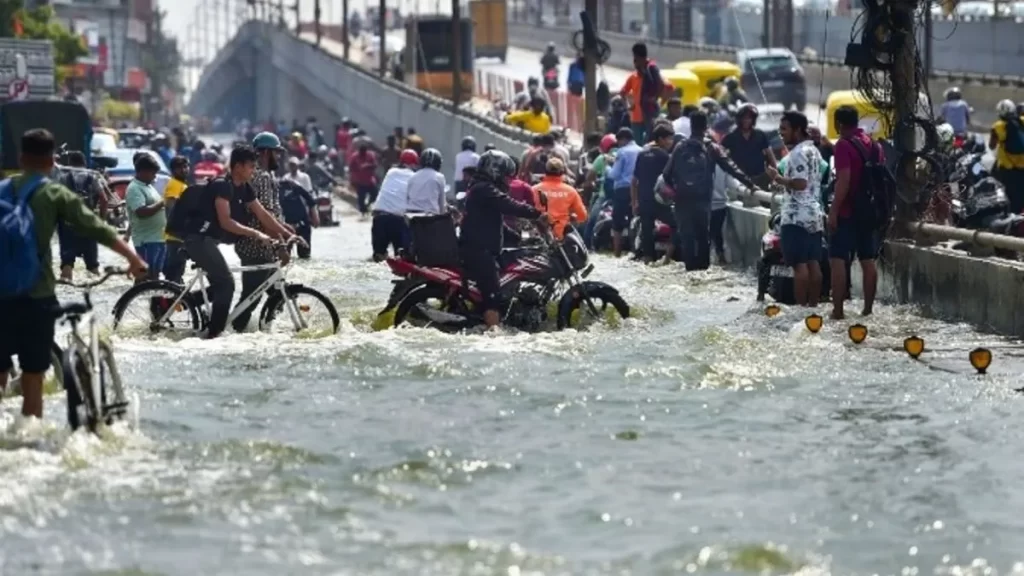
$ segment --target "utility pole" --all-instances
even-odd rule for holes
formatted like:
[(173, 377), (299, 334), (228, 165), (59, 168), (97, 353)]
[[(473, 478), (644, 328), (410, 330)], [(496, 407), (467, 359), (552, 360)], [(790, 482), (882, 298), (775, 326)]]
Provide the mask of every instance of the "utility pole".
[(291, 9), (294, 11), (295, 17), (295, 25), (296, 35), (301, 35), (302, 31), (301, 19), (300, 14), (300, 7), (299, 0), (295, 0), (295, 2)]
[(462, 48), (461, 11), (460, 0), (452, 0), (452, 60), (453, 64), (452, 77), (452, 99), (453, 109), (457, 110), (461, 104), (462, 90), (462, 58), (463, 60)]
[(314, 14), (315, 44), (318, 48), (320, 46), (322, 37), (321, 20), (321, 9), (320, 0), (314, 0)]
[(931, 10), (926, 9), (923, 16), (924, 20), (924, 30), (923, 34), (925, 46), (923, 61), (924, 67), (924, 74), (925, 78), (929, 78), (933, 70), (933, 16)]
[[(596, 39), (587, 40), (584, 33), (584, 61), (585, 83), (584, 97), (585, 117), (585, 134), (589, 134), (597, 131), (598, 125), (597, 119), (598, 115), (596, 92), (597, 46)], [(598, 12), (598, 0), (585, 0), (585, 12), (596, 35)]]
[(387, 63), (386, 46), (386, 35), (387, 31), (386, 22), (386, 17), (387, 4), (386, 0), (379, 0), (378, 17), (379, 49), (379, 76), (383, 78), (386, 74)]
[[(916, 69), (917, 52), (916, 47), (915, 13), (916, 4), (915, 0), (895, 0), (889, 5), (891, 12), (892, 37), (897, 40), (891, 75), (892, 91), (895, 107), (895, 148), (905, 154), (915, 150), (916, 131), (913, 122), (916, 112), (920, 88), (917, 84)], [(900, 185), (909, 185), (915, 179), (913, 163), (904, 163), (908, 170), (896, 175), (897, 181)]]
[(343, 57), (345, 61), (349, 60), (350, 43), (349, 24), (349, 11), (348, 0), (342, 0), (342, 33)]

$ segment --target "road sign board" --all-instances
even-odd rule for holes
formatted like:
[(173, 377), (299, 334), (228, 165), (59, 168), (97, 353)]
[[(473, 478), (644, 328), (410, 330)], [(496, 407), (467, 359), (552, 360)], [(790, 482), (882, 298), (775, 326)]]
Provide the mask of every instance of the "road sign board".
[(8, 86), (8, 96), (11, 101), (17, 101), (26, 100), (29, 95), (29, 84), (27, 80), (21, 79), (15, 79), (10, 82)]

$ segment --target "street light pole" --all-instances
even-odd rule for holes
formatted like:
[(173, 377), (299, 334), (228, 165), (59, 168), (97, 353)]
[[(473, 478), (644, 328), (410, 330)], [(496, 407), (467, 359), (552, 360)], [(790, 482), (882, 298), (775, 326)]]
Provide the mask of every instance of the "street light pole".
[(349, 11), (348, 0), (342, 0), (342, 33), (343, 55), (345, 61), (348, 61), (349, 57), (350, 44), (349, 25)]
[(452, 0), (452, 60), (453, 64), (452, 77), (452, 100), (453, 108), (457, 110), (461, 104), (462, 92), (462, 62), (463, 56), (462, 52), (461, 25), (461, 11), (460, 0)]

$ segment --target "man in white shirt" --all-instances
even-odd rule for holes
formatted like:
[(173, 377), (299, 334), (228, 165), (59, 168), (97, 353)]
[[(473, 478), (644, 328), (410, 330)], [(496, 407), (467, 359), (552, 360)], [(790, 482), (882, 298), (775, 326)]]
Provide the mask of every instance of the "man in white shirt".
[(472, 136), (467, 136), (462, 140), (461, 151), (455, 156), (455, 171), (454, 175), (455, 189), (455, 193), (465, 191), (467, 187), (464, 172), (466, 168), (475, 168), (479, 160), (479, 156), (476, 152), (477, 145), (475, 140)]
[(408, 248), (409, 232), (405, 219), (408, 203), (408, 184), (419, 164), (419, 156), (414, 150), (406, 149), (400, 153), (398, 163), (387, 171), (380, 186), (379, 192), (372, 210), (371, 240), (374, 260), (378, 262), (383, 261), (387, 256), (389, 246), (397, 253)]
[(406, 213), (443, 214), (447, 212), (447, 200), (445, 195), (446, 179), (440, 171), (443, 159), (441, 153), (433, 148), (427, 148), (420, 156), (420, 168), (409, 180), (407, 186), (407, 198)]
[(683, 115), (676, 119), (672, 123), (675, 134), (679, 134), (688, 139), (691, 135), (691, 126), (689, 116)]
[(302, 187), (308, 192), (312, 193), (313, 191), (311, 180), (309, 175), (299, 169), (300, 161), (295, 157), (290, 157), (288, 160), (288, 173), (281, 178), (284, 179), (289, 180)]

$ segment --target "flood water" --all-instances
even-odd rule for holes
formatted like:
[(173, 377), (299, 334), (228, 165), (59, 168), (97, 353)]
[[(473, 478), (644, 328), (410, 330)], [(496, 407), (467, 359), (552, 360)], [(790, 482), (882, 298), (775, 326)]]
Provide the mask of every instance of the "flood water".
[[(995, 338), (914, 315), (909, 308), (880, 307), (866, 342), (856, 347), (846, 338), (847, 323), (827, 323), (819, 335), (808, 334), (796, 309), (769, 319), (755, 303), (752, 275), (717, 268), (697, 274), (598, 257), (594, 277), (620, 287), (636, 316), (619, 327), (537, 334), (446, 335), (420, 328), (372, 332), (368, 325), (391, 289), (387, 267), (367, 262), (369, 226), (346, 209), (342, 227), (315, 231), (312, 262), (298, 264), (291, 276), (330, 295), (343, 315), (341, 333), (318, 340), (249, 332), (208, 341), (114, 337), (119, 366), (130, 389), (140, 397), (140, 429), (118, 427), (100, 439), (82, 434), (66, 437), (61, 397), (50, 396), (42, 426), (15, 422), (19, 400), (4, 401), (0, 422), (0, 574), (251, 574), (453, 575), (742, 573), (863, 574), (1024, 574), (1024, 496), (1018, 496), (1024, 403), (1013, 391), (1023, 364)], [(965, 356), (977, 344), (993, 345), (997, 360), (986, 377), (974, 376)], [(903, 337), (917, 333), (935, 350), (916, 363), (898, 349)], [(116, 280), (95, 291), (104, 318), (128, 281)]]

